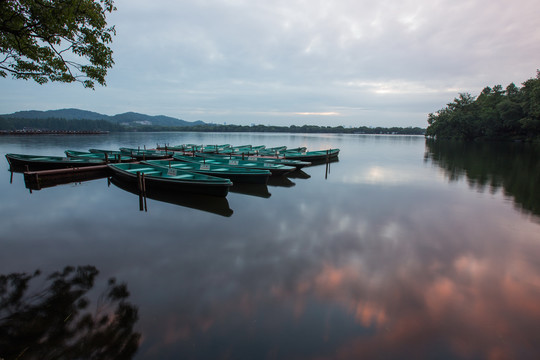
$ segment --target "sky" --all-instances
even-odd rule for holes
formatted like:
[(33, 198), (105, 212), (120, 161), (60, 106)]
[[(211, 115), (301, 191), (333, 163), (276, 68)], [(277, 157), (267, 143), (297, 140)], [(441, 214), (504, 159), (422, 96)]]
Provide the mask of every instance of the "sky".
[(111, 45), (115, 66), (108, 71), (106, 88), (96, 84), (95, 90), (86, 89), (80, 84), (49, 83), (41, 86), (31, 81), (0, 78), (0, 114), (26, 110), (48, 110), (75, 108), (113, 115), (131, 111), (151, 115), (165, 115), (189, 121), (201, 120), (210, 123), (240, 124), (345, 126), (426, 127), (428, 114), (443, 108), (463, 91), (477, 96), (485, 86), (517, 84), (535, 77), (540, 65), (540, 1), (534, 0), (356, 0), (115, 0), (117, 11), (108, 15), (108, 24), (115, 25), (117, 34)]

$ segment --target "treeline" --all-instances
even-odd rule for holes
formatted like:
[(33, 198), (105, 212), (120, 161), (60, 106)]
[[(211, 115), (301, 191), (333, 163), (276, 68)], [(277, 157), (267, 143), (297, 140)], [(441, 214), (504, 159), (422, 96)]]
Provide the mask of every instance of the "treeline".
[(346, 128), (342, 126), (330, 127), (332, 126), (324, 126), (308, 125), (298, 126), (294, 125), (290, 126), (244, 125), (229, 125), (208, 124), (204, 125), (173, 127), (154, 126), (148, 125), (137, 127), (134, 131), (174, 131), (197, 132), (262, 132), (285, 133), (329, 133), (352, 134), (387, 134), (410, 135), (425, 135), (425, 129), (417, 127), (393, 127), (389, 128), (377, 127), (373, 128), (369, 127), (354, 127)]
[(476, 99), (468, 93), (462, 93), (444, 108), (435, 113), (429, 113), (428, 118), (428, 126), (426, 130), (426, 135), (438, 138), (465, 140), (487, 139), (494, 140), (513, 140), (540, 141), (540, 69), (536, 77), (523, 82), (523, 87), (518, 88), (513, 82), (504, 89), (499, 84), (491, 88), (486, 86)]
[(12, 131), (25, 129), (30, 130), (63, 131), (111, 131), (109, 132), (126, 131), (123, 126), (104, 120), (71, 120), (55, 118), (39, 119), (24, 119), (18, 118), (0, 117), (0, 130)]
[(142, 132), (163, 131), (202, 132), (262, 132), (285, 133), (329, 133), (352, 134), (386, 134), (409, 135), (424, 135), (426, 130), (418, 127), (392, 127), (388, 128), (380, 127), (368, 127), (364, 126), (360, 127), (326, 126), (307, 125), (299, 126), (293, 125), (289, 126), (255, 125), (229, 125), (209, 124), (190, 126), (128, 125), (122, 125), (103, 120), (71, 120), (55, 118), (41, 119), (24, 119), (18, 118), (0, 117), (0, 130), (5, 130), (10, 131), (27, 129), (46, 130), (81, 131), (98, 131), (121, 132), (138, 131)]

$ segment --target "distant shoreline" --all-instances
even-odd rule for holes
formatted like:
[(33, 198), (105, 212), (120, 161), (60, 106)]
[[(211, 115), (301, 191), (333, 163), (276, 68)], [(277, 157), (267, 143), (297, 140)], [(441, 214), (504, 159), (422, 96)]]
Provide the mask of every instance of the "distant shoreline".
[[(107, 135), (112, 132), (107, 131), (82, 131), (60, 130), (31, 130), (27, 131), (23, 130), (0, 130), (0, 135), (9, 136), (41, 135)], [(253, 131), (249, 133), (274, 133), (305, 134), (330, 134), (353, 135), (382, 135), (405, 136), (425, 136), (424, 134), (412, 133), (381, 132), (366, 133), (364, 132), (301, 132), (265, 131)], [(156, 132), (197, 132), (204, 133), (210, 131), (184, 130), (138, 130), (133, 132), (147, 133)], [(225, 131), (216, 130), (211, 132), (218, 133), (230, 133), (235, 131)], [(248, 133), (247, 131), (237, 131), (235, 133)], [(120, 131), (112, 133), (120, 133), (129, 132), (131, 131)]]
[(90, 131), (80, 130), (76, 131), (72, 130), (0, 130), (0, 135), (98, 135), (109, 134), (109, 131)]

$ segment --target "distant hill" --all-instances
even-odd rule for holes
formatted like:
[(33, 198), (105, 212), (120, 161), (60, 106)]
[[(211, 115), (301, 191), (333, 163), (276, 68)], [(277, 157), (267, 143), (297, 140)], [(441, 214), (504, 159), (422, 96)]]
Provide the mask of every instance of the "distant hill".
[(153, 116), (131, 112), (111, 116), (89, 111), (77, 109), (59, 109), (61, 110), (38, 111), (34, 110), (28, 111), (21, 111), (10, 114), (0, 115), (0, 117), (8, 118), (33, 119), (47, 119), (54, 118), (70, 120), (105, 120), (114, 123), (133, 126), (142, 125), (173, 126), (185, 126), (206, 125), (201, 121), (191, 122), (171, 117), (161, 115)]

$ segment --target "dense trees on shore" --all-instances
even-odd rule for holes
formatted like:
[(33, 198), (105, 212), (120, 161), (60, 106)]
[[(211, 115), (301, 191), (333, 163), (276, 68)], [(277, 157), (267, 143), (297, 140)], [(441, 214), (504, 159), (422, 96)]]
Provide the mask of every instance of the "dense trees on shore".
[(44, 119), (25, 119), (5, 117), (0, 117), (0, 130), (5, 130), (10, 131), (27, 129), (31, 130), (38, 129), (36, 130), (61, 131), (123, 131), (125, 127), (105, 120), (72, 120), (52, 118)]
[(380, 127), (352, 127), (346, 128), (342, 126), (323, 126), (309, 125), (297, 126), (247, 125), (224, 125), (208, 124), (192, 126), (170, 126), (148, 125), (127, 126), (104, 120), (71, 120), (54, 118), (40, 119), (24, 119), (9, 117), (0, 117), (0, 130), (5, 130), (10, 131), (26, 129), (76, 131), (108, 131), (112, 132), (131, 131), (182, 131), (205, 132), (270, 132), (293, 133), (331, 133), (354, 134), (387, 134), (410, 135), (424, 135), (425, 129), (415, 127), (392, 127), (388, 128)]
[(392, 127), (388, 128), (380, 127), (350, 127), (346, 128), (342, 126), (326, 126), (308, 125), (298, 126), (294, 125), (288, 126), (258, 125), (226, 125), (207, 124), (203, 125), (174, 127), (150, 126), (146, 126), (138, 127), (139, 131), (182, 131), (205, 132), (263, 132), (286, 133), (330, 133), (353, 134), (385, 134), (408, 135), (424, 135), (425, 129), (417, 127)]
[(443, 109), (428, 115), (428, 127), (426, 131), (426, 136), (463, 140), (486, 139), (531, 140), (540, 141), (540, 69), (536, 77), (523, 82), (523, 87), (519, 88), (512, 83), (504, 89), (501, 85), (497, 85), (492, 88), (486, 86), (476, 99), (468, 93), (462, 93)]

